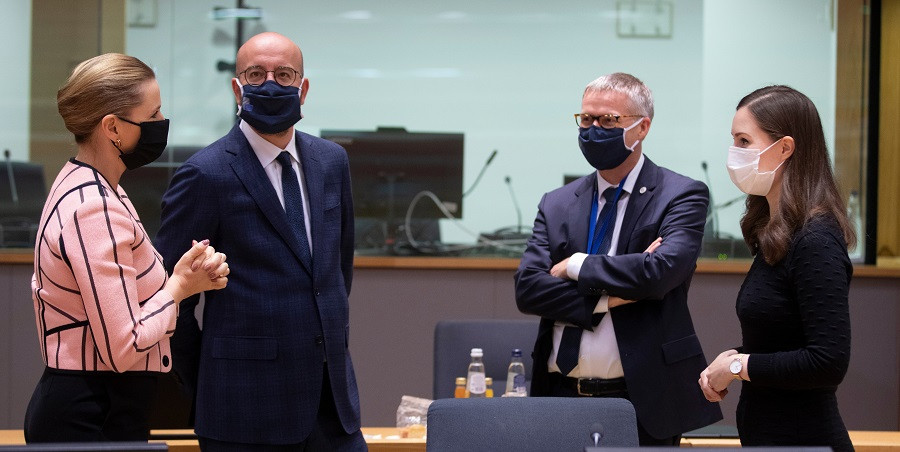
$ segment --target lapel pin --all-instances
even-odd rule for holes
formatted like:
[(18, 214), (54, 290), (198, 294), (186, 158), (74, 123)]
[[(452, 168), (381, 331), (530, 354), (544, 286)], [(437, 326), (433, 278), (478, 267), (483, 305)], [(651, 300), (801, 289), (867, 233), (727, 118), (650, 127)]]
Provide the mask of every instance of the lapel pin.
[(647, 190), (645, 186), (639, 189), (639, 193), (642, 194), (644, 194)]

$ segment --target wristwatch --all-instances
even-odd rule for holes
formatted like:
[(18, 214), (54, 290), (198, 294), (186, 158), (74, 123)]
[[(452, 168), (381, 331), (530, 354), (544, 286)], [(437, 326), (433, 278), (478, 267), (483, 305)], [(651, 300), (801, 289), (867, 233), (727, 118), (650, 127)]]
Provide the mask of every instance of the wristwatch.
[(743, 364), (741, 360), (740, 355), (736, 355), (736, 356), (729, 366), (729, 369), (733, 375), (735, 379), (742, 379), (740, 374), (743, 369)]

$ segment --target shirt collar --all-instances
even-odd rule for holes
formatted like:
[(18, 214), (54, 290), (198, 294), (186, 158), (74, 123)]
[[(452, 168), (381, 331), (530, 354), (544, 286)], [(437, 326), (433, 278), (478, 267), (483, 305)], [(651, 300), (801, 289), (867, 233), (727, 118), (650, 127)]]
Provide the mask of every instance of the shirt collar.
[(262, 137), (248, 124), (241, 119), (239, 126), (247, 139), (252, 149), (259, 160), (264, 169), (273, 162), (282, 151), (287, 151), (291, 155), (293, 159), (299, 163), (299, 158), (296, 146), (296, 134), (292, 132), (291, 138), (285, 149), (279, 148), (266, 140)]
[[(639, 156), (639, 160), (635, 166), (626, 177), (623, 187), (623, 192), (629, 194), (632, 192), (645, 160), (643, 153)], [(610, 184), (600, 175), (598, 170), (597, 174), (598, 186), (598, 196), (602, 195), (605, 190), (610, 187), (617, 187), (617, 185)]]

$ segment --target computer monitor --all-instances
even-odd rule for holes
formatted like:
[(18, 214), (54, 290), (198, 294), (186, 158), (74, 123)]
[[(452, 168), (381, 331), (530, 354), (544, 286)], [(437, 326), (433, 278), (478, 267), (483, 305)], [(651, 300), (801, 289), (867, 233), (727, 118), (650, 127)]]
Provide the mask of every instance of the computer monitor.
[(43, 166), (39, 164), (19, 161), (6, 160), (0, 161), (0, 247), (24, 247), (29, 248), (34, 246), (40, 216), (47, 196)]
[[(454, 217), (461, 218), (463, 214), (462, 192), (463, 158), (463, 147), (464, 137), (462, 133), (420, 132), (408, 132), (402, 128), (380, 128), (371, 131), (323, 130), (320, 136), (344, 147), (348, 152), (353, 194), (354, 212), (357, 219), (371, 219), (382, 222), (385, 226), (385, 245), (390, 247), (395, 244), (394, 240), (403, 241), (404, 237), (397, 232), (403, 225), (407, 211), (414, 197), (421, 192), (428, 191), (434, 193), (444, 206)], [(431, 199), (425, 198), (416, 204), (411, 217), (420, 220), (445, 218), (444, 214)]]

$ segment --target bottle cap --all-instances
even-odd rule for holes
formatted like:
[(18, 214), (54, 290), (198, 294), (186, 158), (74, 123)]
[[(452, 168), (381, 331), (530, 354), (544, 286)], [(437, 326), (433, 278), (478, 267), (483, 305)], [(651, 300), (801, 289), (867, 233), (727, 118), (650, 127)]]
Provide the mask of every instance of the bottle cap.
[(521, 358), (522, 357), (522, 353), (521, 349), (513, 349), (511, 355), (512, 353), (512, 357), (517, 357)]
[(458, 385), (465, 385), (466, 383), (466, 378), (464, 377), (457, 377), (456, 380), (455, 384)]
[(483, 350), (480, 348), (472, 348), (471, 351), (471, 357), (483, 357)]
[(492, 385), (492, 377), (486, 377), (485, 380), (485, 384), (488, 386)]

